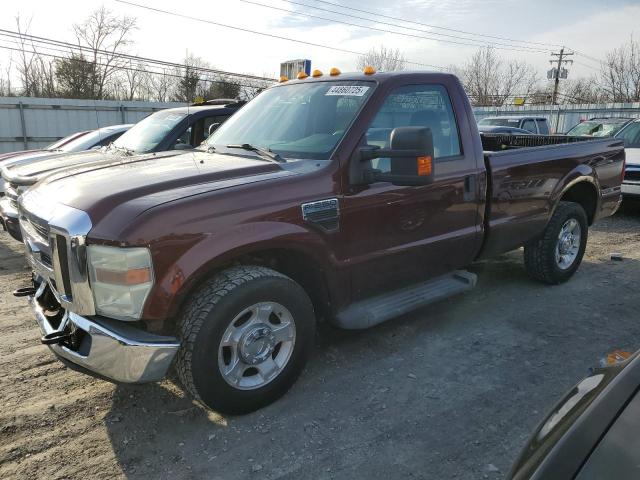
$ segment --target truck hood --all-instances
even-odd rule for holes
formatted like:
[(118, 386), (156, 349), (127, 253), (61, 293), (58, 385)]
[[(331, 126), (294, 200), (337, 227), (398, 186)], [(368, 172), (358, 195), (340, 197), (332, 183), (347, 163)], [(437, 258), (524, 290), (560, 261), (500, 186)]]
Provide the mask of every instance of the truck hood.
[(196, 150), (184, 153), (166, 152), (121, 158), (117, 161), (101, 162), (63, 171), (48, 177), (22, 196), (29, 196), (38, 203), (60, 203), (88, 212), (94, 226), (106, 216), (119, 217), (128, 222), (149, 208), (189, 196), (293, 174), (276, 163), (270, 163), (259, 158), (213, 153)]

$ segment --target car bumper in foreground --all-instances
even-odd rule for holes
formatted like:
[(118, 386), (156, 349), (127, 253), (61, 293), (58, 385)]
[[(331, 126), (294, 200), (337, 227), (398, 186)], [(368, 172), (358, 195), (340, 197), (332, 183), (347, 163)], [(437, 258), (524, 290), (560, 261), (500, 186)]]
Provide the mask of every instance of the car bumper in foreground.
[(19, 217), (17, 209), (12, 203), (12, 199), (6, 196), (0, 197), (0, 222), (5, 231), (6, 231), (15, 239), (22, 242), (22, 236), (19, 224)]
[(42, 287), (28, 299), (44, 336), (64, 332), (72, 336), (73, 341), (65, 341), (48, 345), (52, 352), (71, 367), (76, 366), (78, 370), (120, 383), (143, 383), (157, 381), (164, 377), (179, 347), (179, 343), (176, 338), (155, 335), (136, 328), (124, 322), (86, 318), (67, 311), (56, 328), (51, 324), (38, 300), (46, 287)]

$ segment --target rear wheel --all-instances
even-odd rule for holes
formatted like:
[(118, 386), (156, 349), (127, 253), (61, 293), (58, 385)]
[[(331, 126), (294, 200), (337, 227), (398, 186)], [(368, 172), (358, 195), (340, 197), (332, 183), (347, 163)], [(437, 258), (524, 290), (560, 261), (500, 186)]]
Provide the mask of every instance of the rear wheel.
[(587, 216), (584, 210), (579, 204), (572, 202), (560, 202), (542, 235), (539, 239), (525, 246), (524, 251), (525, 266), (529, 274), (537, 280), (550, 284), (558, 284), (566, 281), (573, 275), (580, 265), (586, 247), (588, 232)]
[(254, 266), (241, 266), (228, 269), (215, 276), (196, 292), (189, 302), (180, 323), (181, 348), (178, 354), (176, 365), (179, 378), (189, 392), (208, 406), (223, 413), (247, 413), (273, 402), (288, 390), (302, 371), (313, 345), (315, 322), (312, 305), (305, 291), (291, 279), (271, 269)]

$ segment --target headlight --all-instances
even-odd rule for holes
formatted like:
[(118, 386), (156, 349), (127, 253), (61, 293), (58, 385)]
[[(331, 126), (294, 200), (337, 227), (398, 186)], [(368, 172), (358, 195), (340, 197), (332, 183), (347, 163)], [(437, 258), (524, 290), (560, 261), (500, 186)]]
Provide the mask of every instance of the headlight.
[(146, 248), (123, 248), (103, 246), (88, 246), (88, 259), (91, 287), (94, 296), (96, 313), (115, 319), (132, 321), (140, 318), (144, 304), (153, 284), (153, 272), (150, 251)]

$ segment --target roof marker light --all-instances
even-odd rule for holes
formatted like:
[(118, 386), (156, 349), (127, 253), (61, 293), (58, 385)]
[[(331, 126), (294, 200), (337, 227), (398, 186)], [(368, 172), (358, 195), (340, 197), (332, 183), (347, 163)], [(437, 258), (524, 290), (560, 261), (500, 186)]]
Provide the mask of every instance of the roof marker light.
[(300, 71), (297, 75), (297, 77), (295, 77), (299, 80), (302, 80), (308, 77), (308, 76), (304, 71)]
[(316, 78), (322, 76), (323, 74), (321, 70), (315, 69), (312, 73), (312, 77)]
[(332, 69), (331, 67), (330, 74), (332, 76), (336, 76), (341, 74), (341, 72), (338, 68), (334, 67)]
[(287, 82), (289, 80), (288, 77), (283, 75), (284, 76), (280, 76), (279, 82), (281, 83), (283, 82)]
[(370, 75), (376, 73), (376, 69), (372, 66), (365, 66), (363, 70), (363, 73), (366, 75)]

